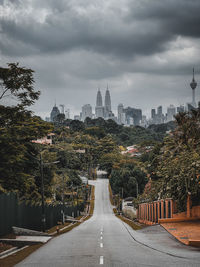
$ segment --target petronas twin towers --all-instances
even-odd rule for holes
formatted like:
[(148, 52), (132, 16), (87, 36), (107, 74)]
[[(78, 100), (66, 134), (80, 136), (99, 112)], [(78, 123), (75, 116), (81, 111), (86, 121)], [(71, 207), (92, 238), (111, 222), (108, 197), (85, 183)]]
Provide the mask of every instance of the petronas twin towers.
[(105, 119), (111, 118), (113, 115), (111, 108), (111, 100), (110, 93), (108, 89), (108, 86), (106, 91), (105, 98), (105, 105), (103, 106), (102, 96), (101, 93), (100, 89), (98, 90), (97, 95), (95, 111), (96, 118), (101, 117)]

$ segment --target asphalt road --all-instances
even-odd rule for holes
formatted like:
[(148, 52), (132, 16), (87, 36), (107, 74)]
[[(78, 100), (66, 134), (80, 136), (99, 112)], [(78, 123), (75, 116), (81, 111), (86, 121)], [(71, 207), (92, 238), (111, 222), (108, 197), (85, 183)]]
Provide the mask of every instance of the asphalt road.
[(91, 183), (95, 185), (95, 208), (93, 217), (71, 231), (58, 237), (54, 238), (19, 264), (16, 266), (44, 266), (48, 267), (53, 266), (57, 267), (62, 266), (78, 266), (82, 267), (89, 266), (97, 266), (101, 265), (108, 266), (157, 266), (161, 267), (168, 266), (179, 266), (183, 267), (188, 266), (200, 266), (200, 250), (187, 247), (181, 244), (172, 237), (164, 230), (159, 226), (148, 227), (139, 231), (134, 231), (120, 220), (113, 214), (111, 205), (109, 200), (108, 185), (108, 180), (104, 179), (99, 179)]

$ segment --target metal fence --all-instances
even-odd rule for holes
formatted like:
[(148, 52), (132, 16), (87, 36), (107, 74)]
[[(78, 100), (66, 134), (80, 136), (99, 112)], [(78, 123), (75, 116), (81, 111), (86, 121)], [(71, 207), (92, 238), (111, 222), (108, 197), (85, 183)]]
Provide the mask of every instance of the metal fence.
[[(12, 227), (13, 226), (21, 227), (39, 231), (42, 229), (41, 224), (42, 220), (41, 205), (35, 206), (36, 205), (27, 204), (24, 202), (19, 202), (17, 194), (13, 193), (8, 194), (0, 194), (0, 236), (5, 235), (11, 233)], [(64, 205), (60, 204), (55, 206), (51, 205), (45, 205), (46, 229), (48, 229), (56, 225), (58, 221), (62, 221), (62, 215), (61, 211), (63, 210), (63, 206)], [(74, 215), (76, 217), (79, 212), (84, 210), (84, 204), (73, 207), (69, 206), (64, 206), (64, 214), (70, 216)]]

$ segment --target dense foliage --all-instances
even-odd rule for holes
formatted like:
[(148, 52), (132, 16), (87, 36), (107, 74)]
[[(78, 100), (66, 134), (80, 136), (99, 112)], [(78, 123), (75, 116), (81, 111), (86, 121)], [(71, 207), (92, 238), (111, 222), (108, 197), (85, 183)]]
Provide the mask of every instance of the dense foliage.
[(194, 205), (200, 203), (199, 199), (200, 195), (200, 146), (199, 148), (200, 140), (200, 108), (197, 109), (190, 112), (181, 113), (176, 116), (176, 120), (177, 128), (164, 140), (163, 144), (158, 145), (152, 153), (146, 157), (143, 155), (142, 159), (149, 172), (150, 176), (149, 182), (144, 193), (140, 198), (143, 200), (155, 200), (159, 198), (165, 198), (169, 197), (177, 200), (178, 210), (182, 211), (186, 209), (186, 203), (187, 195), (190, 194)]
[[(114, 194), (119, 194), (124, 197), (132, 196), (138, 197), (138, 201), (150, 201), (162, 198), (170, 197), (177, 200), (179, 210), (184, 210), (187, 196), (191, 194), (193, 203), (199, 203), (200, 189), (200, 108), (187, 113), (181, 113), (176, 116), (176, 121), (165, 125), (154, 125), (146, 129), (138, 126), (134, 127), (125, 127), (116, 123), (112, 120), (105, 120), (101, 118), (95, 119), (86, 118), (85, 122), (74, 120), (65, 120), (63, 113), (55, 119), (54, 124), (45, 122), (26, 109), (39, 98), (39, 91), (34, 91), (33, 84), (33, 70), (22, 68), (17, 64), (9, 64), (7, 68), (0, 68), (1, 89), (0, 102), (0, 192), (16, 191), (21, 198), (37, 202), (41, 200), (41, 170), (44, 178), (45, 201), (63, 201), (64, 195), (73, 190), (82, 186), (80, 174), (95, 179), (95, 170), (99, 168), (106, 171)], [(45, 136), (53, 131), (54, 137), (52, 146), (33, 143), (32, 141)], [(137, 144), (138, 156), (133, 157), (122, 153), (126, 146)], [(3, 100), (8, 93), (17, 100), (15, 105), (3, 105)], [(166, 131), (174, 129), (171, 133), (166, 136)]]

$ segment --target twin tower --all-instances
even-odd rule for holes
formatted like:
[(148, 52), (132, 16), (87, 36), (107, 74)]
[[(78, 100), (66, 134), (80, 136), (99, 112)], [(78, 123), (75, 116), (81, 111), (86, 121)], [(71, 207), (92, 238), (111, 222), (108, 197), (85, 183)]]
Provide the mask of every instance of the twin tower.
[(111, 100), (110, 93), (107, 86), (107, 88), (105, 96), (105, 105), (103, 106), (102, 96), (101, 93), (100, 88), (97, 93), (96, 103), (95, 112), (96, 118), (101, 117), (105, 119), (107, 119), (113, 117), (113, 114), (111, 108)]

